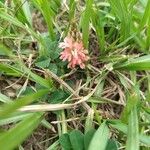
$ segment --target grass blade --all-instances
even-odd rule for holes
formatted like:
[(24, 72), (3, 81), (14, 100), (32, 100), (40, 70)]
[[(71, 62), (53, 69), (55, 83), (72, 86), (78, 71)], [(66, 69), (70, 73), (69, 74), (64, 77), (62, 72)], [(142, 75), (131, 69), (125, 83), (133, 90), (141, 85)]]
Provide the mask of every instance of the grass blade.
[(98, 40), (100, 49), (102, 53), (105, 49), (105, 39), (104, 28), (102, 22), (103, 24), (103, 19), (104, 17), (100, 14), (102, 13), (97, 10), (93, 11), (95, 10), (92, 10), (92, 16), (93, 14), (92, 18), (92, 22), (94, 27), (95, 28)]
[(42, 114), (40, 113), (35, 113), (33, 114), (27, 118), (22, 121), (13, 128), (9, 130), (10, 131), (4, 133), (0, 135), (0, 148), (4, 150), (4, 149), (7, 150), (11, 150), (15, 148), (21, 144), (33, 131), (38, 125), (41, 121), (42, 117), (41, 119)]
[(5, 118), (10, 115), (10, 114), (14, 112), (21, 107), (26, 105), (40, 98), (42, 98), (40, 97), (48, 93), (48, 90), (41, 90), (36, 93), (31, 94), (23, 97), (21, 98), (16, 99), (15, 101), (8, 104), (1, 105), (0, 110), (0, 117), (1, 119)]
[(83, 41), (85, 48), (88, 48), (88, 44), (89, 34), (89, 27), (91, 15), (92, 10), (91, 7), (92, 9), (93, 0), (86, 0), (86, 7), (84, 12), (81, 18), (81, 24), (83, 36)]
[(132, 70), (130, 71), (134, 70), (132, 71), (137, 70), (150, 70), (150, 55), (147, 55), (143, 56), (136, 58), (128, 60), (128, 61), (117, 66), (118, 65), (114, 66), (114, 69), (127, 70)]
[(128, 131), (127, 135), (127, 139), (126, 150), (139, 150), (139, 134), (138, 123), (137, 108), (138, 107), (134, 107), (131, 112), (129, 119)]
[(21, 28), (25, 28), (25, 26), (16, 18), (8, 14), (2, 10), (0, 12), (0, 18), (4, 19), (4, 20), (17, 26)]

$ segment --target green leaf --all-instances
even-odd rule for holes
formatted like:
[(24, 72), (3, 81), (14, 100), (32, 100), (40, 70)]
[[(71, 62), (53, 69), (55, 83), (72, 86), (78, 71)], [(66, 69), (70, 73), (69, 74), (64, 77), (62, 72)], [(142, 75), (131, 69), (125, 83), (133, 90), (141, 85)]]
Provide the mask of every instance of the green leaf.
[(140, 138), (139, 136), (140, 142), (141, 142), (149, 147), (150, 147), (150, 141), (149, 143), (150, 139), (150, 136), (142, 134), (140, 134)]
[(103, 122), (96, 132), (95, 133), (90, 143), (88, 150), (95, 150), (95, 145), (96, 147), (96, 148), (101, 150), (105, 150), (105, 148), (106, 148), (109, 137), (109, 129), (106, 124), (106, 122)]
[(55, 74), (57, 74), (57, 65), (54, 63), (50, 63), (48, 69), (49, 67), (49, 70)]
[(137, 107), (134, 107), (131, 112), (130, 114), (129, 121), (127, 136), (126, 150), (139, 150), (139, 133), (138, 120), (137, 111)]
[(150, 70), (150, 55), (144, 55), (146, 56), (137, 57), (139, 58), (130, 59), (126, 62), (119, 65), (118, 63), (115, 67), (114, 65), (114, 69), (125, 70), (132, 70), (130, 71), (134, 70), (132, 71), (137, 70)]
[(62, 135), (61, 135), (59, 139), (59, 141), (61, 145), (64, 149), (65, 150), (71, 150), (72, 148), (71, 143), (69, 137), (70, 136), (66, 133)]
[(64, 91), (59, 89), (57, 90), (56, 90), (53, 92), (51, 94), (48, 100), (49, 103), (55, 104), (63, 102), (69, 95)]
[(47, 59), (40, 58), (40, 60), (39, 58), (35, 64), (37, 67), (42, 68), (47, 68), (49, 65), (51, 59), (49, 58), (45, 58)]
[(95, 129), (92, 129), (90, 130), (85, 134), (84, 139), (84, 149), (87, 150), (88, 150), (89, 145), (91, 141), (91, 140), (93, 137), (96, 131)]
[(84, 150), (84, 137), (82, 133), (78, 130), (73, 130), (69, 135), (69, 137), (73, 150)]
[(31, 115), (22, 121), (14, 127), (8, 131), (5, 131), (7, 132), (1, 134), (0, 137), (0, 148), (4, 150), (10, 150), (14, 149), (18, 146), (31, 134), (32, 134), (33, 130), (38, 126), (41, 121), (42, 117), (41, 119), (42, 114), (40, 113), (35, 113)]
[(106, 150), (118, 150), (118, 147), (116, 141), (112, 139), (109, 139), (107, 145)]

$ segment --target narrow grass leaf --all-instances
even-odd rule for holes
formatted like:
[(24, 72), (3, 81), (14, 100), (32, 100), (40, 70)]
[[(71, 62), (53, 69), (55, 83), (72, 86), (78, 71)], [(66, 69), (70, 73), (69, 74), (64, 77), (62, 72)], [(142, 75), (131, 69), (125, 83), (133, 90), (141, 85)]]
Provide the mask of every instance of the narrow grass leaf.
[(53, 28), (53, 21), (54, 13), (51, 8), (50, 5), (51, 4), (53, 4), (48, 2), (50, 1), (46, 0), (45, 1), (41, 0), (36, 0), (34, 1), (33, 1), (40, 10), (42, 13), (47, 25), (50, 36), (52, 40), (55, 40), (56, 36)]
[(126, 150), (139, 150), (139, 133), (138, 120), (137, 111), (137, 107), (134, 107), (131, 112), (130, 114), (129, 121), (127, 136)]
[(0, 101), (4, 103), (8, 103), (13, 101), (8, 97), (5, 95), (1, 93), (0, 94)]
[[(125, 134), (127, 134), (127, 129), (128, 131), (127, 126), (127, 125), (123, 123), (119, 120), (111, 120), (107, 121), (109, 123), (109, 125), (118, 130), (124, 133)], [(140, 134), (139, 137), (140, 142), (148, 146), (150, 146), (150, 141), (149, 143), (150, 139), (150, 136), (142, 134)]]
[(27, 1), (24, 2), (23, 0), (20, 1), (23, 3), (22, 8), (22, 9), (27, 20), (32, 27), (32, 15), (31, 14), (29, 2)]
[(24, 113), (26, 114), (17, 114), (14, 116), (4, 119), (0, 119), (0, 125), (6, 125), (11, 123), (15, 123), (21, 120), (22, 120), (32, 114), (28, 113)]
[(140, 30), (147, 24), (150, 18), (150, 14), (149, 16), (150, 12), (150, 0), (147, 0), (147, 2), (146, 7), (144, 12), (143, 17), (141, 20), (140, 26), (139, 29)]
[(59, 140), (56, 141), (47, 148), (46, 150), (57, 150), (59, 146), (60, 142), (59, 144)]
[(109, 0), (112, 10), (114, 13), (116, 17), (117, 18), (118, 18), (121, 23), (120, 24), (120, 33), (121, 39), (120, 37), (121, 41), (122, 41), (126, 40), (130, 35), (130, 30), (131, 20), (131, 16), (129, 14), (127, 7), (125, 3), (125, 1), (117, 0), (113, 1), (115, 0)]
[(14, 149), (22, 143), (33, 131), (39, 124), (40, 123), (42, 118), (41, 119), (42, 114), (40, 113), (35, 113), (31, 115), (19, 123), (14, 127), (8, 131), (7, 131), (4, 133), (0, 135), (0, 148), (4, 150), (10, 150)]
[(94, 110), (92, 108), (88, 113), (88, 114), (86, 118), (85, 127), (85, 133), (91, 129), (92, 129), (93, 125), (94, 114)]
[(95, 146), (97, 149), (104, 150), (106, 149), (104, 148), (106, 148), (109, 137), (109, 129), (106, 124), (106, 122), (102, 123), (101, 125), (95, 133), (89, 145), (89, 146), (88, 150), (95, 150)]
[(21, 76), (21, 72), (17, 70), (12, 67), (11, 67), (5, 63), (6, 64), (2, 64), (1, 62), (0, 67), (0, 72), (5, 74), (8, 75), (14, 76), (18, 77)]
[(19, 65), (18, 68), (16, 66), (12, 66), (8, 64), (2, 64), (1, 62), (0, 67), (0, 72), (3, 72), (7, 74), (5, 75), (18, 76), (16, 77), (20, 76), (25, 75), (23, 76), (29, 77), (29, 79), (35, 82), (40, 84), (41, 85), (50, 89), (52, 86), (52, 81), (49, 77), (49, 79), (45, 79), (34, 73), (22, 63), (16, 62)]
[(15, 17), (8, 14), (4, 11), (2, 10), (0, 10), (0, 18), (4, 19), (4, 20), (17, 26), (21, 28), (25, 28), (25, 26), (16, 18)]
[(32, 102), (40, 98), (44, 95), (48, 93), (48, 90), (42, 90), (38, 91), (37, 93), (35, 93), (22, 97), (23, 98), (19, 98), (12, 102), (8, 104), (5, 104), (1, 105), (0, 110), (0, 118), (3, 119), (7, 117), (12, 113), (14, 112), (21, 107), (31, 103)]
[(150, 55), (145, 55), (137, 58), (131, 59), (130, 59), (126, 62), (123, 63), (119, 65), (119, 64), (114, 66), (114, 69), (125, 70), (132, 70), (130, 71), (134, 70), (132, 71), (137, 70), (150, 70)]
[(128, 118), (130, 114), (130, 113), (134, 107), (138, 104), (139, 101), (138, 96), (136, 92), (131, 93), (133, 94), (128, 95), (127, 102), (126, 106), (125, 106), (123, 111), (121, 115), (121, 119), (123, 123), (128, 123), (129, 118), (128, 120)]
[(4, 46), (5, 45), (0, 44), (0, 55), (8, 56), (12, 56), (13, 55), (11, 50), (10, 50)]
[(95, 10), (93, 9), (91, 10), (92, 12), (92, 23), (96, 31), (97, 36), (99, 44), (100, 50), (102, 52), (102, 54), (105, 49), (105, 39), (104, 28), (103, 21), (104, 23), (103, 18), (105, 18), (101, 15), (101, 11), (100, 13), (98, 9)]
[(93, 0), (86, 0), (86, 7), (82, 15), (81, 20), (81, 25), (83, 36), (83, 41), (85, 48), (88, 48), (88, 44), (89, 34), (89, 30), (90, 20), (92, 13), (92, 8)]

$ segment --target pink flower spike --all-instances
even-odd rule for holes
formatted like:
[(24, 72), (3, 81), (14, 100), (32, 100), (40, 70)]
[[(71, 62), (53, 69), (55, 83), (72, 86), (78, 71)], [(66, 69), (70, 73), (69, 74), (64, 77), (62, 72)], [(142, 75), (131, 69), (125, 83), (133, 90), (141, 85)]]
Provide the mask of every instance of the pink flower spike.
[(67, 60), (69, 62), (68, 67), (69, 68), (75, 68), (76, 66), (80, 66), (81, 69), (84, 69), (85, 67), (85, 62), (89, 60), (88, 52), (85, 48), (84, 50), (83, 43), (81, 41), (79, 42), (72, 40), (74, 39), (70, 37), (66, 37), (64, 40), (64, 42), (61, 42), (59, 45), (60, 48), (65, 49), (59, 54), (61, 55), (60, 58), (63, 61)]
[(65, 49), (63, 48), (69, 48), (73, 47), (73, 42), (72, 38), (68, 37), (67, 36), (64, 40), (64, 42), (59, 43), (59, 48)]

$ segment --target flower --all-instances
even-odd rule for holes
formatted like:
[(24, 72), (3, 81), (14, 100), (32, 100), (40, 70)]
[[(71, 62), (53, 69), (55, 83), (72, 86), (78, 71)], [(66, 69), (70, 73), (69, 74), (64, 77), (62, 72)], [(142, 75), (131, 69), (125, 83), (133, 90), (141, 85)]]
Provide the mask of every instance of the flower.
[(82, 41), (78, 42), (73, 40), (74, 39), (70, 37), (66, 37), (64, 40), (64, 42), (62, 42), (59, 44), (59, 48), (61, 48), (65, 50), (61, 52), (60, 60), (61, 59), (63, 60), (61, 61), (66, 61), (67, 59), (68, 63), (69, 61), (68, 68), (75, 68), (78, 64), (80, 67), (80, 68), (84, 69), (85, 67), (85, 62), (88, 61), (89, 57), (87, 56), (88, 52), (85, 48), (84, 50), (84, 47)]

